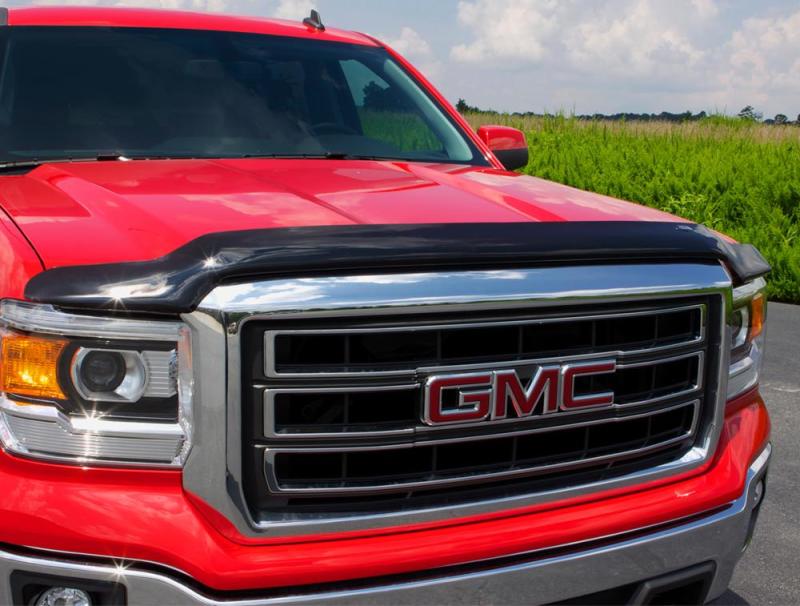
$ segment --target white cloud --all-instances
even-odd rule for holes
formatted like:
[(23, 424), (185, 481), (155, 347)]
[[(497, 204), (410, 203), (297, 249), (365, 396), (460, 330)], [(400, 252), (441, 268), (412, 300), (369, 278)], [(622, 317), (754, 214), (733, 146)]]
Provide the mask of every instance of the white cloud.
[(698, 15), (701, 19), (705, 19), (715, 17), (719, 14), (719, 9), (715, 0), (691, 0), (692, 4)]
[(677, 0), (668, 5), (658, 0), (619, 0), (602, 4), (571, 0), (461, 0), (458, 6), (458, 21), (474, 34), (472, 42), (453, 45), (450, 55), (457, 61), (488, 65), (509, 61), (511, 66), (540, 63), (570, 66), (579, 70), (598, 71), (611, 70), (619, 74), (638, 75), (660, 70), (664, 65), (677, 64), (683, 66), (696, 64), (703, 59), (704, 53), (690, 38), (698, 23), (714, 15), (717, 8), (713, 0)]
[(408, 26), (403, 26), (397, 36), (382, 35), (377, 37), (382, 41), (416, 65), (425, 76), (431, 79), (437, 78), (441, 74), (442, 64), (434, 55), (430, 43), (426, 40), (414, 29)]
[(555, 37), (564, 5), (568, 3), (554, 0), (460, 0), (458, 6), (458, 22), (473, 31), (476, 36), (473, 42), (455, 45), (450, 52), (454, 60), (471, 63), (480, 63), (507, 60), (534, 62), (541, 60), (547, 53), (550, 41)]
[[(663, 4), (656, 5), (655, 0), (638, 0), (629, 4), (626, 10), (619, 15), (598, 15), (579, 23), (566, 34), (567, 53), (573, 65), (578, 68), (640, 78), (649, 75), (663, 77), (664, 73), (676, 68), (681, 76), (685, 76), (687, 69), (703, 60), (704, 52), (690, 41), (691, 22), (683, 17), (682, 11), (670, 11), (669, 15), (664, 15)], [(696, 0), (690, 4), (693, 8)]]
[(800, 96), (800, 10), (788, 15), (769, 18), (752, 18), (745, 20), (741, 27), (735, 31), (726, 47), (726, 61), (720, 72), (719, 81), (724, 94), (729, 96), (736, 92), (750, 104), (767, 103), (770, 99), (783, 98), (787, 100), (787, 112), (792, 108), (789, 103), (794, 98), (795, 109), (800, 111), (796, 104)]
[(412, 58), (417, 57), (427, 57), (431, 55), (431, 48), (429, 43), (421, 37), (417, 31), (410, 27), (406, 26), (402, 28), (399, 36), (394, 38), (386, 37), (381, 38), (383, 41), (399, 53)]

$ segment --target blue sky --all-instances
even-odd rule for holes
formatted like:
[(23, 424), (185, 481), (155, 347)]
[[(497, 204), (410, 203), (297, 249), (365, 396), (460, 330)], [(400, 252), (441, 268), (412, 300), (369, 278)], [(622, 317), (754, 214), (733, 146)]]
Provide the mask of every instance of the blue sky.
[[(463, 96), (470, 104), (510, 111), (645, 112), (700, 110), (736, 113), (745, 105), (753, 105), (768, 118), (782, 112), (794, 119), (800, 114), (800, 2), (793, 0), (500, 0), (75, 0), (71, 3), (163, 7), (299, 18), (316, 6), (327, 25), (368, 32), (383, 39), (413, 60), (453, 102)], [(37, 0), (43, 4), (64, 4), (63, 0)], [(11, 0), (10, 5), (28, 4)]]

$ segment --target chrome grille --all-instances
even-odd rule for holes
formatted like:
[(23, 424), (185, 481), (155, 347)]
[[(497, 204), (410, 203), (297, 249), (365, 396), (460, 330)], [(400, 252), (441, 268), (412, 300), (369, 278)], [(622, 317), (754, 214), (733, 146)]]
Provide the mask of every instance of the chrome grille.
[(466, 323), (449, 325), (382, 327), (378, 328), (265, 330), (265, 375), (270, 378), (368, 377), (405, 375), (426, 368), (475, 367), (488, 362), (494, 364), (509, 360), (558, 358), (562, 359), (583, 353), (623, 352), (627, 354), (660, 351), (701, 342), (704, 336), (703, 305), (692, 305), (656, 311), (632, 311), (623, 313)]
[[(591, 468), (604, 475), (621, 462), (644, 462), (669, 450), (676, 458), (692, 446), (704, 411), (705, 361), (708, 343), (708, 302), (695, 300), (679, 303), (626, 306), (573, 313), (527, 315), (517, 313), (476, 319), (455, 315), (437, 322), (399, 317), (379, 322), (342, 321), (284, 326), (280, 322), (253, 323), (245, 329), (243, 358), (246, 362), (245, 390), (253, 394), (254, 419), (260, 419), (245, 448), (261, 503), (340, 508), (357, 504), (352, 499), (391, 494), (405, 499), (428, 498), (434, 489), (447, 500), (447, 490), (502, 481), (534, 481), (540, 476), (561, 472), (568, 483), (570, 474)], [(422, 421), (423, 385), (429, 376), (480, 369), (513, 369), (525, 383), (541, 365), (615, 357), (617, 368), (614, 374), (585, 377), (576, 384), (577, 394), (613, 391), (616, 399), (611, 410), (562, 412), (556, 415), (515, 418), (458, 426), (431, 427)]]
[[(195, 372), (195, 444), (182, 473), (186, 488), (214, 508), (246, 536), (289, 536), (385, 528), (487, 514), (642, 483), (698, 468), (716, 452), (724, 411), (728, 361), (724, 342), (731, 298), (731, 280), (724, 268), (715, 263), (601, 264), (504, 269), (448, 270), (398, 274), (291, 277), (220, 285), (184, 321), (191, 327)], [(620, 367), (612, 386), (605, 375), (576, 379), (576, 392), (615, 390), (616, 405), (602, 409), (438, 427), (420, 422), (424, 382), (434, 373), (516, 375), (523, 385), (540, 363), (591, 367), (597, 357), (615, 360)]]
[[(332, 438), (392, 436), (407, 435), (430, 429), (420, 423), (420, 383), (395, 385), (304, 387), (268, 387), (264, 389), (264, 436), (276, 440), (298, 438)], [(702, 388), (703, 379), (704, 351), (698, 350), (671, 356), (618, 364), (616, 373), (606, 381), (599, 378), (584, 385), (587, 392), (610, 390), (615, 393), (616, 406), (620, 408), (640, 407), (681, 396), (690, 396)], [(497, 368), (511, 367), (522, 372), (521, 376), (527, 378), (537, 366), (558, 361), (552, 358), (535, 362), (525, 361), (498, 363)], [(420, 369), (420, 376), (451, 369), (443, 368)]]
[(552, 472), (644, 455), (684, 442), (693, 434), (700, 402), (695, 401), (646, 413), (601, 421), (583, 421), (552, 429), (529, 429), (497, 437), (452, 438), (399, 447), (351, 446), (344, 450), (336, 448), (267, 449), (265, 470), (270, 488), (274, 493), (325, 495), (406, 491), (435, 486), (439, 488), (530, 475), (533, 470)]

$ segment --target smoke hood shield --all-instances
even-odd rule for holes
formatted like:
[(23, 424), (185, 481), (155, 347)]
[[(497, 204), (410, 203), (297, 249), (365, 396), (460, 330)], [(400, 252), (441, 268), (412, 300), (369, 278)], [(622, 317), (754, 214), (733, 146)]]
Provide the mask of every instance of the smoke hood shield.
[(754, 246), (728, 242), (704, 226), (688, 223), (615, 221), (611, 222), (482, 223), (330, 226), (270, 229), (213, 233), (199, 238), (156, 260), (115, 264), (61, 267), (44, 271), (29, 282), (24, 293), (29, 300), (74, 309), (173, 314), (191, 312), (213, 288), (221, 283), (254, 278), (300, 277), (435, 270), (499, 269), (564, 264), (583, 264), (693, 261), (725, 263), (736, 285), (769, 273), (770, 266)]

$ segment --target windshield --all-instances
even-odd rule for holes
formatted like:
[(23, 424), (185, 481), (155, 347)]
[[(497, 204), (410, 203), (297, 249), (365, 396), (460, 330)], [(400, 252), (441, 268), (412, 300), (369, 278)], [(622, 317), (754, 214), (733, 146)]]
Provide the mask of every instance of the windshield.
[(111, 155), (135, 158), (190, 157), (357, 157), (486, 165), (480, 153), (439, 106), (384, 49), (304, 39), (211, 31), (83, 27), (12, 27), (0, 33), (0, 162), (88, 158)]

